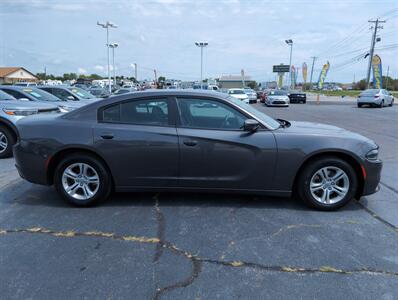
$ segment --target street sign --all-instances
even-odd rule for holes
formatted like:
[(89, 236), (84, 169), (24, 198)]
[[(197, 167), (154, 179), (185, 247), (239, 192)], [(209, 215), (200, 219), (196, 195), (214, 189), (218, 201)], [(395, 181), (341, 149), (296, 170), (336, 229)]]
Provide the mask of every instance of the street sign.
[(289, 71), (289, 65), (285, 65), (281, 64), (282, 65), (274, 65), (273, 68), (273, 72), (280, 73), (288, 73)]

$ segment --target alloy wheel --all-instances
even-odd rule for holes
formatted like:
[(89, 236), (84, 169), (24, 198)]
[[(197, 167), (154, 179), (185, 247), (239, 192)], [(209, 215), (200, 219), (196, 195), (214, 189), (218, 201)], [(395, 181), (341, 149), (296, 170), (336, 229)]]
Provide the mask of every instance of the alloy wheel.
[(95, 196), (100, 186), (100, 182), (98, 173), (94, 168), (89, 165), (85, 163), (74, 163), (64, 169), (62, 176), (62, 185), (66, 193), (73, 198), (77, 200), (87, 200)]
[(8, 146), (8, 140), (6, 136), (3, 132), (0, 132), (0, 153), (1, 153), (5, 152)]
[(348, 192), (350, 187), (350, 182), (349, 178), (345, 172), (341, 169), (337, 167), (333, 166), (328, 166), (322, 168), (315, 172), (310, 181), (310, 191), (313, 198), (317, 201), (323, 204), (334, 204), (344, 199)]

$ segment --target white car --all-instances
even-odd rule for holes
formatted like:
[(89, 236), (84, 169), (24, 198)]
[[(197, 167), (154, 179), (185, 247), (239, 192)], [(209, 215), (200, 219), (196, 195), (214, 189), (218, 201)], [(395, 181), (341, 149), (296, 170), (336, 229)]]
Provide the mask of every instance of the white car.
[(244, 88), (244, 92), (246, 93), (249, 98), (249, 103), (257, 103), (257, 93), (252, 89), (248, 88)]
[(229, 89), (228, 92), (229, 95), (242, 101), (248, 104), (249, 102), (249, 98), (243, 89), (233, 88), (235, 89)]
[(272, 90), (267, 96), (265, 103), (266, 106), (283, 106), (288, 107), (290, 102), (288, 95), (286, 91), (278, 90)]
[(364, 91), (358, 96), (357, 103), (358, 107), (362, 107), (363, 105), (376, 106), (382, 108), (380, 107), (387, 106), (392, 106), (394, 102), (394, 98), (392, 94), (386, 90), (384, 89), (368, 89)]

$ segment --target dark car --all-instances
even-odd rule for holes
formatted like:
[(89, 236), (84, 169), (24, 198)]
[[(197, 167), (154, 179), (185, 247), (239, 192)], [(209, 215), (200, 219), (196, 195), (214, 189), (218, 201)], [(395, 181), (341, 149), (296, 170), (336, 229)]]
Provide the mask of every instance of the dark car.
[(101, 98), (97, 98), (93, 95), (87, 91), (81, 88), (73, 86), (40, 86), (39, 88), (65, 101), (84, 101), (89, 102), (97, 100)]
[(295, 192), (307, 203), (319, 209), (330, 210), (343, 206), (351, 199), (377, 192), (382, 164), (378, 157), (378, 146), (372, 141), (360, 135), (334, 126), (274, 119), (237, 99), (221, 93), (199, 91), (165, 90), (150, 92), (139, 92), (110, 97), (61, 116), (32, 116), (17, 123), (20, 134), (19, 142), (14, 148), (16, 166), (21, 176), (30, 182), (47, 185), (54, 185), (59, 194), (70, 203), (81, 206), (88, 205), (107, 199), (112, 191), (192, 191), (253, 193), (280, 196), (289, 196)]
[(306, 93), (300, 91), (294, 90), (288, 92), (288, 96), (290, 101), (290, 103), (301, 103), (305, 104), (306, 102)]

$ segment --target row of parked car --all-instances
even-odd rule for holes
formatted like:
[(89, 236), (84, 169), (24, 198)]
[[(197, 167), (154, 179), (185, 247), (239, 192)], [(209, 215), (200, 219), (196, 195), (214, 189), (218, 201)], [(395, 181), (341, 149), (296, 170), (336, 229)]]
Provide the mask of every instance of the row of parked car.
[(17, 130), (15, 125), (17, 121), (24, 117), (31, 115), (45, 113), (49, 113), (68, 112), (88, 104), (102, 99), (102, 97), (97, 97), (86, 90), (75, 86), (29, 86), (7, 85), (0, 85), (0, 158), (8, 157), (12, 155), (12, 147), (15, 143), (18, 135)]
[(294, 90), (290, 91), (282, 90), (260, 90), (256, 92), (254, 90), (247, 88), (236, 88), (234, 89), (230, 89), (227, 91), (230, 96), (234, 97), (243, 101), (247, 103), (257, 103), (257, 99), (258, 100), (268, 106), (289, 106), (290, 103), (306, 103), (306, 94), (303, 92)]

